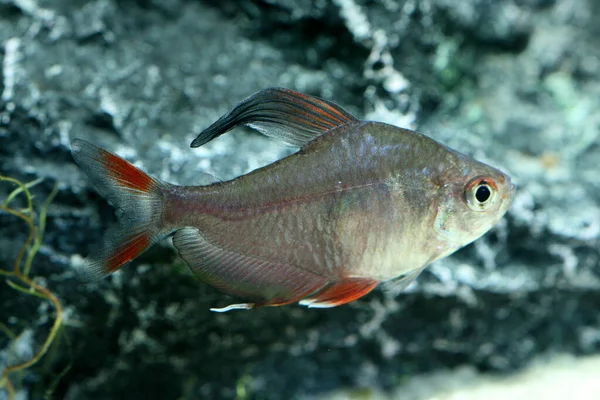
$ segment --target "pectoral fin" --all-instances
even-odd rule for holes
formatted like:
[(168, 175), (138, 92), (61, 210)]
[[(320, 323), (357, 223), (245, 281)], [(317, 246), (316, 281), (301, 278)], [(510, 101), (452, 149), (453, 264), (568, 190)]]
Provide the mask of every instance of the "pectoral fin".
[(386, 292), (391, 292), (395, 294), (400, 293), (413, 283), (417, 278), (423, 271), (425, 267), (422, 267), (407, 273), (396, 278), (388, 281), (384, 282), (383, 287)]
[(192, 142), (191, 147), (198, 147), (240, 125), (247, 125), (270, 137), (289, 145), (302, 147), (317, 137), (334, 128), (341, 126), (358, 123), (359, 120), (338, 106), (325, 100), (283, 88), (268, 88), (253, 95), (240, 103), (230, 111), (206, 129)]

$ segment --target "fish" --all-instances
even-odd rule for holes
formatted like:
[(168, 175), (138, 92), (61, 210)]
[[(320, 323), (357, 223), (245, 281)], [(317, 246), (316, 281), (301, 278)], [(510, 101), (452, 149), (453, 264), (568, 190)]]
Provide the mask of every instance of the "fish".
[(197, 186), (175, 185), (150, 176), (122, 158), (81, 139), (72, 140), (72, 157), (106, 199), (122, 212), (121, 218), (107, 233), (103, 247), (89, 255), (77, 270), (84, 281), (98, 280), (118, 270), (160, 240), (170, 236), (179, 255), (201, 281), (244, 301), (211, 310), (219, 312), (299, 303), (310, 308), (328, 308), (342, 305), (363, 297), (383, 282), (391, 282), (402, 290), (411, 284), (430, 263), (448, 256), (488, 232), (507, 213), (515, 194), (515, 186), (505, 173), (448, 147), (423, 134), (384, 123), (360, 120), (339, 106), (327, 100), (283, 88), (267, 88), (246, 98), (193, 139), (191, 147), (196, 148), (239, 126), (248, 126), (280, 143), (298, 147), (298, 151), (271, 164), (225, 182), (200, 172)]

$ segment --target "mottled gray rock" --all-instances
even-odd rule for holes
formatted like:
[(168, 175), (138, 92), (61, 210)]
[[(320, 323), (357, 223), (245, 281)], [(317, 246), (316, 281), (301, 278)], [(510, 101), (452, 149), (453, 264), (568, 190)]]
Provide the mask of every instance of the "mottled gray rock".
[[(67, 337), (47, 360), (24, 374), (21, 394), (39, 399), (67, 364), (72, 366), (55, 387), (57, 399), (176, 398), (255, 398), (275, 399), (317, 395), (348, 386), (390, 389), (409, 376), (464, 365), (483, 371), (511, 371), (527, 364), (535, 356), (551, 352), (597, 353), (600, 348), (600, 326), (596, 306), (600, 300), (600, 175), (598, 170), (600, 115), (600, 32), (598, 3), (592, 0), (418, 1), (274, 1), (134, 1), (0, 0), (0, 172), (25, 180), (47, 178), (34, 191), (38, 205), (57, 182), (61, 190), (49, 213), (46, 240), (33, 270), (67, 307)], [(88, 253), (114, 218), (114, 213), (74, 165), (69, 152), (69, 139), (79, 136), (119, 153), (162, 179), (190, 185), (200, 170), (228, 179), (287, 155), (291, 151), (249, 131), (238, 130), (196, 150), (188, 147), (195, 134), (243, 98), (260, 89), (276, 84), (328, 98), (360, 116), (418, 129), (455, 148), (510, 171), (519, 184), (518, 197), (504, 222), (482, 240), (431, 267), (408, 292), (397, 294), (378, 291), (357, 302), (331, 310), (310, 310), (295, 306), (216, 315), (208, 307), (227, 303), (230, 299), (193, 279), (166, 241), (117, 275), (87, 287), (74, 280), (71, 262)], [(26, 353), (37, 347), (48, 327), (52, 309), (1, 284), (0, 320), (17, 332), (28, 328), (18, 347)], [(0, 259), (3, 267), (11, 262), (25, 234), (25, 227), (4, 214), (0, 215)], [(6, 361), (9, 340), (0, 335), (0, 368)]]

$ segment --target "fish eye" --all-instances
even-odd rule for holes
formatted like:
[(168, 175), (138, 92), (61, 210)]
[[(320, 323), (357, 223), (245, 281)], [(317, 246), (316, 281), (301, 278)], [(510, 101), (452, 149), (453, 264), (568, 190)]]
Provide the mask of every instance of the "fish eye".
[(475, 192), (475, 199), (480, 203), (485, 203), (491, 196), (491, 191), (489, 187), (490, 186), (483, 184), (485, 185), (482, 185), (478, 186)]
[(492, 201), (495, 196), (497, 189), (495, 182), (489, 178), (478, 177), (470, 181), (465, 190), (465, 198), (468, 206), (475, 211), (484, 211), (491, 205)]

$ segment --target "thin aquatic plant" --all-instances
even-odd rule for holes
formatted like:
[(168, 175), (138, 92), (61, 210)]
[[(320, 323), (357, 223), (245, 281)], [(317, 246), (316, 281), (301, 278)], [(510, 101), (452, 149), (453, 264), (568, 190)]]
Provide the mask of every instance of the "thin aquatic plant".
[[(0, 376), (0, 387), (6, 391), (9, 399), (13, 400), (16, 394), (14, 385), (10, 378), (11, 374), (20, 373), (36, 364), (45, 355), (55, 339), (63, 323), (63, 309), (59, 300), (50, 290), (36, 283), (30, 274), (34, 259), (40, 248), (45, 230), (47, 211), (50, 204), (58, 192), (56, 185), (42, 205), (38, 215), (35, 211), (33, 205), (33, 199), (30, 188), (40, 183), (43, 179), (38, 179), (28, 183), (23, 183), (16, 179), (0, 175), (0, 182), (12, 184), (17, 186), (0, 204), (0, 213), (7, 213), (19, 219), (28, 226), (28, 234), (16, 257), (10, 270), (0, 268), (0, 276), (5, 276), (5, 283), (13, 289), (24, 294), (37, 297), (50, 302), (55, 309), (56, 314), (51, 328), (41, 347), (29, 360), (12, 365), (8, 364)], [(0, 330), (4, 332), (14, 344), (18, 341), (20, 335), (14, 334), (6, 324), (0, 322)], [(25, 208), (16, 208), (10, 205), (20, 195), (25, 197)]]

